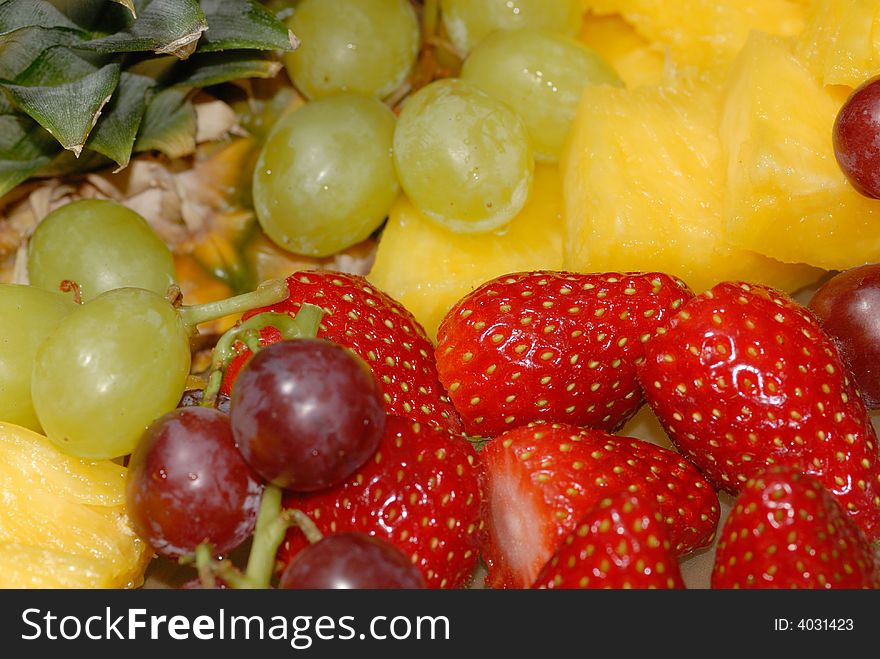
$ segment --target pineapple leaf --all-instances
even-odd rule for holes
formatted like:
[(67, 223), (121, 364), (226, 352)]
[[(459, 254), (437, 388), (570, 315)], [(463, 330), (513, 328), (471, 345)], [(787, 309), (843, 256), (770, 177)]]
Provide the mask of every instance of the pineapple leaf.
[(61, 149), (57, 142), (34, 121), (22, 114), (13, 114), (10, 106), (0, 103), (0, 139), (0, 197), (47, 166)]
[(33, 62), (49, 49), (59, 46), (68, 46), (74, 44), (77, 39), (76, 32), (59, 28), (23, 27), (0, 34), (0, 80), (13, 82), (34, 63)]
[(111, 34), (84, 42), (82, 47), (96, 50), (101, 53), (152, 51), (158, 54), (172, 54), (182, 59), (189, 57), (194, 51), (201, 35), (208, 27), (204, 13), (196, 0), (140, 0), (136, 5), (139, 14), (136, 19), (129, 17), (126, 28)]
[(133, 18), (137, 18), (137, 11), (132, 1), (133, 0), (112, 0), (123, 6), (129, 10)]
[(176, 84), (197, 87), (205, 87), (244, 78), (270, 78), (275, 76), (283, 65), (279, 61), (270, 59), (252, 51), (243, 50), (201, 54), (200, 52), (181, 66), (177, 73), (177, 79)]
[(209, 30), (205, 32), (199, 45), (199, 52), (211, 52), (240, 49), (271, 50), (292, 50), (294, 38), (285, 25), (263, 6), (253, 0), (201, 0), (201, 6), (207, 19)]
[(149, 77), (123, 72), (120, 77), (120, 82), (111, 100), (105, 108), (86, 144), (87, 147), (115, 161), (119, 171), (128, 165), (135, 140), (147, 107), (147, 91), (155, 85), (155, 80)]
[(20, 28), (33, 26), (47, 28), (54, 28), (58, 27), (76, 30), (78, 26), (54, 6), (44, 0), (8, 0), (0, 3), (0, 33), (5, 33)]
[(54, 85), (39, 85), (29, 86), (17, 84), (0, 83), (0, 89), (4, 90), (18, 109), (33, 118), (42, 126), (65, 148), (79, 154), (103, 107), (109, 100), (119, 81), (120, 69), (119, 64), (109, 64), (73, 82)]
[(138, 151), (158, 150), (170, 158), (181, 157), (193, 153), (196, 147), (195, 136), (197, 127), (195, 110), (189, 98), (191, 88), (173, 87), (158, 93), (149, 101), (134, 148)]

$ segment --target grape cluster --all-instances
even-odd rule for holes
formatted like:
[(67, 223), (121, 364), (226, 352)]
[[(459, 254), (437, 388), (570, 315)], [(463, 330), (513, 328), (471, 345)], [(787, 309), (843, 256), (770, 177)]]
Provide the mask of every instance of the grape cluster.
[[(421, 20), (409, 0), (301, 0), (287, 23), (303, 44), (283, 59), (291, 81), (309, 102), (277, 122), (262, 151), (254, 173), (254, 200), (259, 222), (269, 237), (287, 251), (312, 256), (327, 256), (363, 240), (383, 223), (401, 189), (427, 217), (456, 232), (500, 231), (522, 209), (530, 193), (535, 160), (557, 161), (583, 91), (588, 84), (622, 84), (614, 71), (595, 53), (571, 37), (580, 25), (580, 0), (557, 2), (448, 1), (423, 5)], [(441, 59), (439, 48), (451, 63), (450, 69), (424, 71), (424, 63)], [(389, 108), (399, 112), (397, 121)]]

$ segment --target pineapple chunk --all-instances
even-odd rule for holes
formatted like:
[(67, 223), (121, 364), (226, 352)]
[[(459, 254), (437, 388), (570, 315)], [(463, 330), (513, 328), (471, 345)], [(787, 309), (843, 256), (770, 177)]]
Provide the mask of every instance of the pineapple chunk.
[(816, 280), (821, 273), (811, 267), (783, 264), (727, 243), (724, 236), (723, 197), (725, 168), (717, 132), (720, 113), (721, 85), (716, 76), (693, 79), (678, 78), (662, 86), (635, 89), (597, 88), (583, 96), (570, 138), (569, 148), (561, 162), (565, 208), (565, 268), (583, 271), (622, 270), (659, 270), (680, 277), (698, 293), (725, 279), (742, 279), (792, 291)]
[(787, 262), (802, 262), (829, 269), (843, 269), (870, 261), (880, 260), (880, 202), (860, 195), (850, 185), (836, 162), (832, 142), (832, 127), (843, 100), (839, 88), (823, 87), (793, 54), (788, 41), (754, 32), (736, 62), (727, 88), (721, 127), (721, 141), (727, 168), (727, 196), (726, 211), (728, 238), (735, 244)]
[(588, 12), (584, 17), (579, 39), (603, 57), (617, 72), (628, 88), (658, 84), (662, 81), (665, 67), (665, 57), (659, 49), (652, 48), (648, 41), (639, 35), (631, 25), (617, 15), (597, 16)]
[(777, 35), (790, 36), (800, 34), (806, 23), (805, 3), (792, 0), (680, 0), (672, 3), (667, 0), (588, 0), (587, 7), (598, 15), (620, 14), (646, 39), (660, 47), (667, 47), (675, 63), (704, 67), (732, 60), (745, 42), (750, 31), (758, 29)]
[(502, 233), (476, 234), (461, 234), (450, 231), (426, 218), (403, 196), (393, 208), (379, 244), (375, 262), (368, 277), (372, 283), (402, 303), (423, 326), (430, 337), (435, 337), (440, 321), (455, 302), (482, 283), (497, 276), (517, 271), (540, 269), (559, 270), (562, 264), (561, 186), (557, 167), (548, 165), (537, 165), (532, 191), (526, 205)]
[(798, 41), (796, 52), (808, 65), (817, 77), (826, 85), (844, 85), (854, 88), (880, 73), (880, 4), (863, 0), (817, 0), (810, 14), (807, 26)]
[(21, 427), (0, 422), (0, 498), (4, 502), (0, 512), (0, 588), (38, 587), (135, 587), (143, 582), (144, 571), (151, 555), (146, 545), (132, 531), (124, 507), (125, 468), (109, 461), (87, 461), (62, 454), (43, 436)]

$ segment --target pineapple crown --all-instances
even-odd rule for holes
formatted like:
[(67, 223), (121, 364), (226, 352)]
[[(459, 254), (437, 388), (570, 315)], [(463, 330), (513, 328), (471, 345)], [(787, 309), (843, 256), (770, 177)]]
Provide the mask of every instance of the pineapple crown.
[(192, 97), (197, 89), (246, 78), (272, 78), (282, 66), (273, 51), (293, 50), (297, 42), (280, 19), (256, 0), (0, 0), (0, 197), (32, 176), (87, 170), (115, 162), (119, 170), (127, 166), (133, 152), (157, 150), (171, 157), (181, 157), (195, 151), (196, 115)]

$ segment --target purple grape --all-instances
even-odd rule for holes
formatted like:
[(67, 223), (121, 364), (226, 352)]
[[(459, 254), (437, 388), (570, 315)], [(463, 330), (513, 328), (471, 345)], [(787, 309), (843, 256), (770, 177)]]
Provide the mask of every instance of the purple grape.
[(384, 541), (364, 534), (351, 532), (331, 535), (301, 551), (286, 567), (280, 579), (279, 588), (286, 589), (416, 589), (425, 588), (424, 578), (418, 568), (413, 565), (401, 551)]
[(833, 128), (833, 140), (835, 155), (843, 172), (858, 191), (869, 197), (880, 198), (880, 78), (875, 78), (858, 88), (850, 97), (839, 112)]
[(207, 542), (217, 554), (225, 554), (243, 542), (253, 531), (263, 489), (261, 482), (236, 448), (227, 415), (215, 409), (188, 407), (175, 410), (161, 417), (149, 426), (131, 458), (126, 487), (128, 509), (134, 529), (156, 552), (166, 557), (175, 558), (193, 553), (200, 543)]
[(283, 488), (301, 492), (320, 490), (342, 482), (368, 460), (378, 447), (384, 427), (385, 413), (381, 390), (366, 363), (350, 351), (323, 339), (295, 339), (274, 344), (259, 351), (244, 367), (237, 378), (233, 389), (230, 417), (235, 440), (248, 463), (268, 481)]

